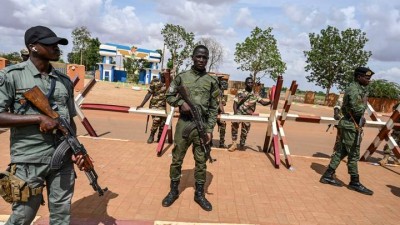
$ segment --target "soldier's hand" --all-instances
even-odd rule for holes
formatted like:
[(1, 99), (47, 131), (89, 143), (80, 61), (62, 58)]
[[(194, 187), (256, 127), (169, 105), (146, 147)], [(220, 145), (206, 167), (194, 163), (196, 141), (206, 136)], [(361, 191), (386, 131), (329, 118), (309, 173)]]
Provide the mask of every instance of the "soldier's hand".
[(363, 117), (362, 116), (360, 123), (361, 127), (365, 127), (364, 126), (366, 122), (366, 119)]
[(180, 107), (180, 112), (184, 114), (189, 115), (190, 113), (190, 107), (185, 101)]
[(60, 126), (58, 121), (49, 117), (44, 115), (40, 115), (39, 118), (40, 122), (39, 123), (39, 130), (44, 133), (50, 133), (54, 131)]
[(72, 158), (72, 160), (77, 166), (81, 171), (87, 169), (84, 166), (85, 160), (83, 156), (84, 155), (76, 155), (78, 156), (72, 155), (71, 160)]
[(207, 133), (207, 140), (206, 144), (210, 143), (212, 139), (212, 133)]

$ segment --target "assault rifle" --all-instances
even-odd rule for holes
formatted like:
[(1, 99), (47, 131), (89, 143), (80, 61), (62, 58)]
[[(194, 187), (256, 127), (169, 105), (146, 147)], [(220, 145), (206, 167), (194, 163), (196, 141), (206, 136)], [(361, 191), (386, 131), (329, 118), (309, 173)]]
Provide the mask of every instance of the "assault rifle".
[(212, 158), (210, 152), (211, 152), (211, 148), (209, 144), (206, 144), (208, 138), (206, 130), (204, 125), (203, 118), (201, 114), (199, 109), (190, 101), (188, 90), (183, 86), (178, 86), (177, 88), (178, 92), (182, 98), (189, 106), (191, 115), (194, 121), (199, 134), (200, 140), (200, 145), (206, 156), (206, 159), (211, 163), (215, 161), (217, 160)]
[(63, 158), (68, 150), (71, 149), (76, 157), (78, 155), (83, 155), (84, 163), (85, 173), (93, 189), (98, 192), (99, 196), (101, 196), (109, 189), (107, 188), (102, 189), (97, 182), (98, 176), (96, 172), (92, 161), (83, 145), (77, 139), (74, 131), (67, 120), (59, 115), (57, 112), (52, 109), (47, 98), (39, 88), (36, 86), (23, 93), (24, 97), (28, 100), (38, 109), (43, 113), (48, 116), (54, 119), (57, 119), (60, 125), (57, 129), (61, 131), (62, 135), (61, 140), (62, 141), (57, 148), (51, 160), (51, 169), (57, 169), (61, 168), (63, 162)]

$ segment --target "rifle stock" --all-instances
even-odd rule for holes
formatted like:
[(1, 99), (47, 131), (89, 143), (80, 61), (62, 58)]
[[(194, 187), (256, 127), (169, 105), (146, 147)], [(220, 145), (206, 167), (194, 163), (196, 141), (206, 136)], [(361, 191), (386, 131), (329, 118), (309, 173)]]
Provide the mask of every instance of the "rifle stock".
[(210, 152), (211, 152), (211, 148), (209, 144), (206, 144), (208, 139), (207, 133), (203, 123), (201, 114), (197, 107), (192, 103), (189, 97), (189, 94), (185, 86), (178, 86), (177, 88), (178, 92), (184, 101), (189, 105), (191, 114), (194, 121), (196, 125), (196, 128), (198, 131), (200, 139), (200, 145), (206, 156), (206, 159), (211, 163), (215, 161), (217, 160), (212, 158)]
[(70, 148), (75, 156), (82, 155), (84, 159), (84, 163), (85, 173), (89, 180), (89, 182), (93, 189), (98, 192), (99, 196), (103, 196), (104, 192), (108, 190), (107, 188), (102, 189), (97, 182), (98, 177), (96, 172), (94, 169), (93, 163), (86, 150), (84, 146), (77, 139), (74, 131), (66, 119), (62, 117), (55, 111), (51, 107), (47, 98), (39, 88), (36, 86), (23, 93), (24, 97), (28, 100), (38, 109), (43, 113), (48, 116), (54, 119), (57, 119), (60, 125), (57, 129), (59, 129), (63, 135), (61, 139), (62, 141), (60, 145), (57, 148), (52, 158), (51, 163), (51, 169), (59, 169), (62, 165), (62, 161), (63, 157)]

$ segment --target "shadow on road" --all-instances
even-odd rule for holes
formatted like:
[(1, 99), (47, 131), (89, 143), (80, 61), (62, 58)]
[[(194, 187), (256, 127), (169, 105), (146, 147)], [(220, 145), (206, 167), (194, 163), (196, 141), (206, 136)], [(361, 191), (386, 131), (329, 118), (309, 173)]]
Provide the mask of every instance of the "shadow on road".
[[(186, 170), (182, 170), (182, 176), (179, 188), (181, 194), (185, 189), (189, 188), (193, 188), (194, 191), (195, 187), (194, 170), (194, 169), (184, 169)], [(207, 171), (206, 174), (206, 182), (204, 186), (205, 193), (208, 195), (213, 195), (213, 193), (209, 193), (208, 190), (208, 188), (211, 183), (213, 179), (213, 174)]]
[(400, 188), (392, 185), (385, 185), (391, 189), (391, 191), (395, 196), (400, 197)]

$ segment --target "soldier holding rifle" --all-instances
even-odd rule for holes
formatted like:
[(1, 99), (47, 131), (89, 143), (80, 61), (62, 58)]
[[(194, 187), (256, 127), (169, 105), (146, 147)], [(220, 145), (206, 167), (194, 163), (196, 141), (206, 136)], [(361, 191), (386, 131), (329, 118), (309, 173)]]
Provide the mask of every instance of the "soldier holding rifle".
[(334, 185), (335, 186), (342, 186), (333, 176), (342, 159), (348, 157), (347, 165), (350, 176), (350, 182), (348, 186), (349, 189), (368, 195), (372, 195), (373, 191), (362, 185), (359, 180), (358, 163), (360, 156), (360, 147), (362, 132), (362, 128), (365, 123), (364, 113), (367, 108), (367, 86), (370, 82), (371, 76), (375, 73), (368, 68), (364, 67), (357, 67), (354, 72), (354, 80), (345, 91), (342, 107), (343, 116), (338, 125), (338, 129), (340, 130), (340, 146), (337, 146), (333, 154), (327, 169), (320, 179), (321, 183)]
[[(8, 67), (0, 71), (0, 127), (11, 127), (10, 145), (11, 163), (8, 171), (1, 174), (10, 174), (13, 182), (11, 186), (13, 190), (10, 195), (4, 194), (2, 197), (12, 204), (12, 214), (6, 224), (10, 225), (20, 224), (29, 225), (35, 217), (40, 205), (44, 203), (42, 192), (46, 185), (48, 196), (48, 206), (50, 213), (50, 224), (70, 224), (70, 208), (76, 179), (73, 163), (74, 161), (82, 171), (85, 159), (81, 156), (76, 157), (70, 152), (64, 159), (64, 163), (60, 169), (54, 170), (50, 169), (50, 161), (56, 149), (57, 138), (54, 131), (60, 126), (58, 121), (41, 113), (26, 100), (23, 94), (34, 86), (38, 86), (47, 97), (54, 110), (68, 121), (76, 131), (76, 127), (73, 118), (76, 114), (73, 93), (73, 85), (69, 77), (54, 69), (48, 61), (57, 61), (60, 57), (60, 50), (57, 44), (68, 45), (68, 39), (57, 37), (53, 31), (46, 27), (38, 26), (27, 29), (25, 33), (25, 44), (29, 51), (29, 59), (25, 62)], [(4, 175), (2, 175), (2, 184), (7, 185)], [(0, 190), (2, 194), (8, 190)]]
[[(219, 105), (218, 102), (219, 88), (217, 79), (209, 75), (206, 70), (209, 54), (207, 47), (203, 45), (199, 45), (195, 47), (192, 55), (193, 65), (190, 70), (180, 73), (171, 83), (166, 95), (168, 103), (174, 107), (179, 107), (180, 111), (180, 116), (177, 123), (174, 137), (175, 143), (172, 153), (172, 162), (170, 166), (170, 191), (167, 196), (163, 199), (162, 204), (165, 207), (169, 207), (179, 196), (179, 186), (181, 174), (182, 163), (188, 148), (192, 143), (195, 163), (195, 190), (194, 199), (205, 211), (212, 211), (212, 205), (205, 197), (204, 190), (204, 186), (206, 182), (206, 163), (209, 156), (203, 147), (209, 144), (214, 127), (216, 123)], [(196, 112), (202, 115), (203, 121), (199, 121), (204, 125), (206, 136), (204, 141), (196, 126), (198, 121), (194, 121), (193, 115), (199, 115), (193, 113), (193, 109), (190, 106), (196, 107)], [(182, 96), (177, 95), (182, 86), (186, 90), (189, 95), (184, 97), (190, 99), (190, 103), (186, 102)]]

